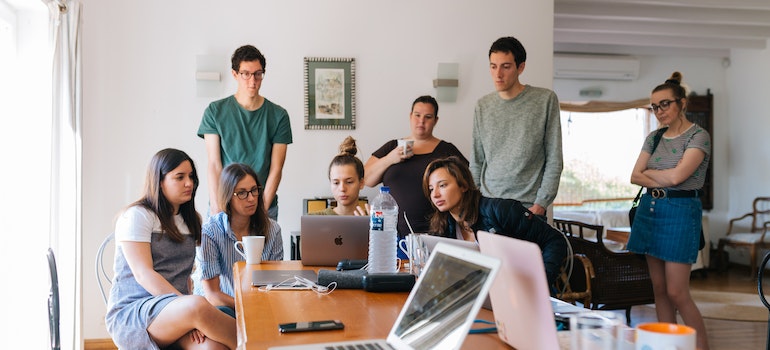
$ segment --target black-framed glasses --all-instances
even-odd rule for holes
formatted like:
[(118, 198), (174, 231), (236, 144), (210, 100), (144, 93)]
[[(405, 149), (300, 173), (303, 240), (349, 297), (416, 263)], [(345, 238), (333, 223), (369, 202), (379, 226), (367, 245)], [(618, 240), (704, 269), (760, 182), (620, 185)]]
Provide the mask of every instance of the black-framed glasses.
[(236, 197), (242, 200), (243, 200), (247, 199), (249, 194), (251, 194), (254, 198), (258, 198), (258, 195), (260, 191), (260, 187), (255, 187), (250, 190), (244, 190), (238, 191), (233, 193)]
[(244, 80), (248, 80), (252, 77), (253, 77), (257, 80), (261, 80), (263, 79), (265, 75), (265, 71), (257, 71), (252, 73), (248, 72), (238, 72), (239, 76)]
[(654, 104), (651, 104), (651, 108), (654, 113), (656, 113), (660, 110), (665, 111), (670, 107), (672, 103), (677, 102), (680, 100), (678, 99), (671, 100), (665, 99), (667, 100), (661, 100), (658, 105)]

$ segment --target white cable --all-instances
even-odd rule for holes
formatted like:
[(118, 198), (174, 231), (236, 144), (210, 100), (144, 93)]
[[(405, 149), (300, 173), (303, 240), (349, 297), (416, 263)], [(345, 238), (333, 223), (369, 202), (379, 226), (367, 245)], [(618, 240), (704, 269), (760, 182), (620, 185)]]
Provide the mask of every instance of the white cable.
[(294, 276), (283, 281), (277, 284), (269, 284), (258, 288), (259, 291), (266, 292), (273, 290), (312, 290), (320, 295), (324, 295), (329, 294), (336, 289), (337, 283), (333, 282), (326, 286), (319, 285), (316, 283), (306, 278), (298, 276)]

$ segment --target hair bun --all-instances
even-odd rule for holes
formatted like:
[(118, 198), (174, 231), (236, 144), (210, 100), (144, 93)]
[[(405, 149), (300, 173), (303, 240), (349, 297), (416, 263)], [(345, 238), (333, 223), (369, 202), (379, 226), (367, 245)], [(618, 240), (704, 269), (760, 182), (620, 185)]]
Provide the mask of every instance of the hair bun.
[(351, 136), (347, 136), (340, 145), (339, 148), (339, 155), (348, 155), (355, 156), (357, 153), (357, 148), (355, 138), (354, 140)]
[(669, 84), (680, 85), (682, 80), (682, 75), (680, 72), (676, 71), (672, 73), (672, 75), (664, 82), (667, 84)]

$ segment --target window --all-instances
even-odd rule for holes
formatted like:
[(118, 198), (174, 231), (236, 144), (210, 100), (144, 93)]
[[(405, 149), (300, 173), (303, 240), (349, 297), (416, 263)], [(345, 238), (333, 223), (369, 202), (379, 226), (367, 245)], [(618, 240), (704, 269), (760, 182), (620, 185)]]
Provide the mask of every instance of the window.
[[(8, 267), (4, 280), (22, 282), (16, 284), (19, 288), (6, 288), (0, 294), (0, 300), (14, 300), (5, 304), (4, 315), (15, 315), (14, 323), (24, 325), (26, 335), (34, 334), (39, 336), (17, 336), (17, 334), (3, 333), (4, 348), (45, 348), (48, 344), (48, 324), (46, 318), (49, 281), (45, 251), (49, 245), (50, 183), (51, 67), (47, 9), (42, 1), (24, 3), (23, 10), (0, 0), (0, 117), (5, 133), (0, 139), (0, 147), (3, 151), (2, 162), (3, 170), (0, 174), (0, 191), (3, 199), (0, 203), (0, 220), (3, 224), (3, 243), (0, 247), (0, 265)], [(60, 274), (60, 282), (66, 278)]]
[(644, 140), (650, 131), (657, 129), (657, 119), (645, 108), (634, 108), (613, 112), (577, 112), (561, 111), (564, 168), (561, 178), (559, 190), (555, 203), (559, 210), (580, 209), (615, 209), (628, 208), (628, 201), (634, 197), (639, 187), (630, 183), (630, 175), (640, 151)]

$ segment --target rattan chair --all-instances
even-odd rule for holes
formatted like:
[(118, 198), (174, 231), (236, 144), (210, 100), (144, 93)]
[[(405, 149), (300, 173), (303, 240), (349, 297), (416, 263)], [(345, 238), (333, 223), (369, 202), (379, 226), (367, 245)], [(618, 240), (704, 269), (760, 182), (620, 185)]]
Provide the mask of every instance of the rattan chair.
[[(740, 248), (748, 248), (750, 256), (750, 276), (753, 277), (757, 276), (757, 252), (759, 248), (764, 248), (770, 246), (770, 237), (766, 236), (770, 222), (770, 197), (758, 197), (753, 200), (752, 211), (741, 216), (730, 220), (728, 228), (727, 235), (719, 240), (718, 245), (718, 253), (719, 261), (722, 261), (725, 246)], [(751, 226), (747, 229), (734, 224), (738, 222), (751, 217)]]
[[(585, 255), (591, 263), (595, 275), (590, 281), (591, 298), (590, 303), (590, 309), (599, 310), (626, 310), (626, 321), (630, 326), (631, 318), (631, 307), (637, 305), (645, 305), (654, 303), (654, 295), (646, 259), (643, 255), (625, 251), (612, 251), (605, 246), (603, 240), (604, 227), (600, 225), (592, 225), (580, 222), (555, 218), (554, 225), (567, 236), (572, 247), (573, 253)], [(595, 241), (583, 238), (584, 232), (596, 232)]]

